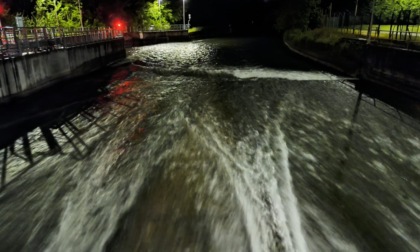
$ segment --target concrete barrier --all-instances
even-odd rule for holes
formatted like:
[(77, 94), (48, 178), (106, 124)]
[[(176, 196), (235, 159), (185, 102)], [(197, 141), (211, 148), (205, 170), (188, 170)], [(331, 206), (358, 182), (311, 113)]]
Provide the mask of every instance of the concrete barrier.
[(418, 99), (420, 99), (420, 52), (396, 48), (377, 46), (369, 46), (366, 48), (365, 63), (361, 71), (362, 76), (367, 79), (377, 82), (404, 93), (411, 96), (414, 96)]
[(14, 58), (0, 60), (0, 102), (4, 102), (17, 95), (24, 95), (33, 91), (58, 82), (64, 79), (71, 78), (91, 72), (105, 66), (113, 61), (124, 58), (126, 56), (124, 44), (124, 39), (119, 39), (95, 43), (59, 50), (29, 55), (21, 56)]
[(420, 100), (420, 52), (398, 48), (381, 46), (382, 45), (366, 45), (366, 42), (352, 39), (344, 39), (334, 45), (321, 44), (311, 41), (292, 43), (288, 39), (286, 34), (283, 39), (287, 47), (293, 51), (303, 56), (311, 59), (329, 67), (354, 77), (383, 86), (414, 98)]

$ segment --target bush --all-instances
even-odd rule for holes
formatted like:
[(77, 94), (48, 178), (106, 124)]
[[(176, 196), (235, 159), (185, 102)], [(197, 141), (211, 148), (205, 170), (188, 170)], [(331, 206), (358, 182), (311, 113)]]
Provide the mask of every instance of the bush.
[(346, 35), (337, 31), (332, 29), (322, 28), (311, 30), (306, 31), (296, 30), (292, 30), (288, 31), (287, 36), (288, 40), (294, 43), (303, 44), (310, 42), (318, 44), (330, 45), (333, 46), (340, 42), (342, 39), (347, 37)]

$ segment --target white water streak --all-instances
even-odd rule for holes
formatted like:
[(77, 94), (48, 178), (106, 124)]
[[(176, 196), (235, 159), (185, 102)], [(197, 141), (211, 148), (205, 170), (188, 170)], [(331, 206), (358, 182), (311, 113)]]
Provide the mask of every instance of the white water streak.
[(280, 190), (283, 199), (285, 203), (286, 214), (289, 220), (288, 224), (293, 234), (293, 240), (295, 247), (296, 251), (304, 252), (308, 251), (306, 242), (304, 237), (299, 213), (298, 204), (295, 194), (293, 192), (293, 188), (292, 177), (290, 173), (289, 162), (288, 163), (289, 156), (287, 144), (284, 140), (284, 135), (277, 126), (276, 128), (278, 137), (278, 141), (275, 141), (278, 149), (282, 150), (281, 166), (283, 167), (281, 177), (283, 177), (282, 190)]
[(325, 81), (348, 80), (353, 80), (354, 78), (343, 77), (330, 74), (325, 72), (315, 71), (299, 71), (281, 70), (265, 68), (246, 68), (236, 69), (238, 68), (208, 69), (209, 68), (204, 69), (199, 67), (190, 67), (189, 69), (193, 71), (202, 72), (208, 74), (224, 74), (231, 75), (239, 79), (280, 79), (300, 81)]
[[(207, 143), (210, 148), (215, 152), (219, 154), (222, 162), (226, 168), (234, 169), (229, 171), (230, 179), (230, 183), (234, 186), (236, 197), (241, 208), (250, 244), (251, 251), (275, 251), (279, 249), (275, 243), (277, 233), (281, 238), (282, 248), (289, 252), (293, 251), (306, 252), (307, 246), (301, 226), (301, 222), (296, 198), (293, 192), (292, 185), (292, 178), (290, 174), (288, 160), (288, 150), (282, 133), (278, 127), (275, 132), (267, 131), (266, 135), (262, 136), (265, 142), (255, 150), (255, 161), (251, 162), (247, 161), (247, 154), (249, 151), (249, 142), (240, 142), (237, 147), (239, 156), (235, 156), (231, 150), (217, 137), (218, 135), (214, 130), (205, 125), (208, 134), (212, 135), (213, 143)], [(265, 147), (269, 147), (270, 141), (274, 141), (276, 149), (270, 153), (264, 151)], [(280, 174), (277, 173), (280, 168)], [(278, 181), (281, 181), (280, 187)]]

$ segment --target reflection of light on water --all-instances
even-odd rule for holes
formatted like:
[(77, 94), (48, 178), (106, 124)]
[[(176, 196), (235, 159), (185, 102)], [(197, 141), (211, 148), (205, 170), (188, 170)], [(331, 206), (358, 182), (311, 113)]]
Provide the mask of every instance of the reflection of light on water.
[(175, 66), (179, 67), (187, 65), (196, 65), (208, 61), (212, 58), (213, 48), (209, 46), (204, 43), (196, 42), (198, 43), (179, 43), (163, 44), (150, 46), (146, 46), (132, 49), (132, 53), (129, 57), (129, 59), (135, 60), (139, 60), (149, 63), (147, 64), (168, 65), (175, 67)]

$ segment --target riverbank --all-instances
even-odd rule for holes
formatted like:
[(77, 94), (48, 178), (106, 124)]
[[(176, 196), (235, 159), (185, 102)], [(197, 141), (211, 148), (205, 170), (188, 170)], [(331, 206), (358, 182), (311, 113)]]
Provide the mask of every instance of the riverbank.
[(420, 76), (417, 69), (420, 69), (420, 52), (416, 51), (373, 44), (367, 45), (365, 40), (359, 39), (353, 39), (335, 31), (326, 29), (319, 29), (307, 32), (293, 31), (289, 31), (284, 34), (284, 41), (287, 47), (293, 51), (305, 57), (313, 60), (326, 66), (359, 79), (364, 80), (394, 90), (418, 100), (420, 99)]

